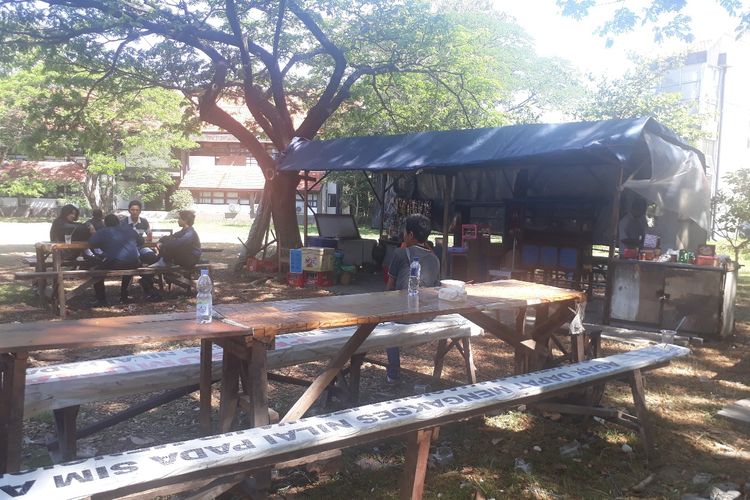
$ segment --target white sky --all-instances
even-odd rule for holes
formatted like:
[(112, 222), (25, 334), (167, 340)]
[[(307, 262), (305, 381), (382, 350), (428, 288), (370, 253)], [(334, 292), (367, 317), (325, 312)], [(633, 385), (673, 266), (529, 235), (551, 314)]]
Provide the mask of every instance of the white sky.
[[(511, 14), (518, 22), (535, 40), (538, 54), (544, 56), (557, 56), (568, 60), (586, 74), (618, 76), (629, 66), (628, 53), (645, 54), (655, 56), (657, 52), (670, 54), (679, 52), (688, 46), (683, 42), (671, 41), (656, 45), (650, 26), (639, 28), (628, 34), (614, 38), (615, 42), (611, 48), (605, 48), (605, 39), (595, 34), (595, 30), (609, 19), (613, 8), (619, 5), (620, 1), (605, 1), (605, 6), (592, 8), (588, 17), (580, 21), (562, 16), (554, 0), (494, 0), (497, 10)], [(692, 17), (692, 30), (696, 41), (714, 40), (723, 34), (732, 32), (738, 21), (730, 17), (718, 4), (717, 0), (688, 0), (684, 13)], [(645, 2), (637, 0), (624, 0), (627, 5), (639, 6)]]

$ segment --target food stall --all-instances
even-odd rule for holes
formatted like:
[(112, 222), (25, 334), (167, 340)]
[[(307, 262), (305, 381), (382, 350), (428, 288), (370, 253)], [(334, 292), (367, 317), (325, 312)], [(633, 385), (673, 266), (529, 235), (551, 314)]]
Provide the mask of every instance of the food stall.
[[(280, 171), (361, 171), (372, 178), (380, 175), (378, 199), (383, 207), (381, 242), (395, 242), (399, 234), (398, 219), (410, 211), (427, 212), (446, 244), (452, 232), (453, 246), (441, 245), (442, 275), (479, 281), (502, 275), (591, 290), (596, 260), (591, 248), (604, 244), (606, 257), (598, 257), (600, 270), (609, 267), (603, 322), (640, 320), (638, 315), (622, 318), (619, 299), (631, 301), (619, 292), (625, 274), (617, 273), (618, 225), (630, 198), (638, 197), (649, 203), (653, 225), (648, 231), (656, 233), (662, 250), (695, 249), (706, 242), (710, 208), (710, 185), (706, 178), (704, 156), (652, 118), (589, 122), (519, 125), (496, 128), (427, 132), (389, 136), (352, 137), (322, 141), (294, 140), (278, 165)], [(668, 303), (661, 322), (641, 323), (654, 327), (670, 327)], [(683, 271), (703, 276), (708, 269), (684, 263)], [(628, 286), (639, 288), (646, 284), (630, 280)], [(716, 295), (729, 300), (733, 293)], [(724, 289), (732, 284), (724, 278)]]

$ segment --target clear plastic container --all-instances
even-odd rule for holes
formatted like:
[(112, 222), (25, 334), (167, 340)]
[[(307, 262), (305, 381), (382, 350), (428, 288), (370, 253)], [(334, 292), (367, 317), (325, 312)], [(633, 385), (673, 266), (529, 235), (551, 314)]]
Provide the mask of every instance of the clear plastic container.
[(661, 336), (661, 340), (662, 344), (673, 344), (676, 335), (676, 331), (674, 330), (660, 330)]
[(408, 284), (408, 296), (414, 296), (418, 295), (421, 276), (421, 266), (419, 262), (419, 259), (415, 257), (410, 265), (410, 270)]
[(196, 313), (196, 323), (203, 324), (211, 323), (213, 310), (212, 309), (212, 290), (213, 286), (207, 269), (201, 269), (201, 275), (197, 282)]

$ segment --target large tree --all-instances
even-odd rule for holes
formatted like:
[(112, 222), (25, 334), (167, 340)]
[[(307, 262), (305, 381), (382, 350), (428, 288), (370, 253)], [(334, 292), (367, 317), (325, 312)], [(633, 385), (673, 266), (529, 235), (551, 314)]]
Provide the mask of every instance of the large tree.
[[(463, 77), (446, 68), (447, 47), (458, 47), (453, 23), (432, 3), (419, 0), (211, 0), (193, 1), (181, 0), (124, 2), (112, 0), (16, 0), (3, 2), (0, 11), (0, 34), (3, 40), (0, 57), (41, 45), (47, 57), (65, 60), (72, 68), (82, 68), (110, 77), (128, 77), (147, 85), (179, 89), (194, 98), (202, 119), (233, 134), (257, 159), (267, 179), (258, 214), (247, 238), (251, 253), (258, 249), (272, 213), (281, 246), (294, 246), (299, 243), (295, 205), (298, 174), (276, 175), (274, 159), (261, 141), (268, 138), (278, 152), (283, 152), (294, 137), (311, 140), (349, 97), (354, 85), (362, 79), (375, 79), (377, 86), (388, 85), (389, 80), (379, 75), (429, 75), (433, 82), (444, 82), (456, 102), (466, 102), (472, 97), (457, 87)], [(243, 101), (253, 118), (249, 123), (242, 123), (221, 107), (227, 100)], [(469, 33), (464, 32), (465, 42), (476, 44)]]

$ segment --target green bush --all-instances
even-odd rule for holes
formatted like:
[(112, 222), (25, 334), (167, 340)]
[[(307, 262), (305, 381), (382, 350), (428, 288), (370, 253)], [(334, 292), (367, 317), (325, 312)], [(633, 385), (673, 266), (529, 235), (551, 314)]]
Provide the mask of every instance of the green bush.
[(190, 191), (185, 189), (179, 189), (171, 195), (170, 199), (172, 206), (172, 210), (181, 210), (190, 209), (193, 204), (193, 199), (192, 195)]

